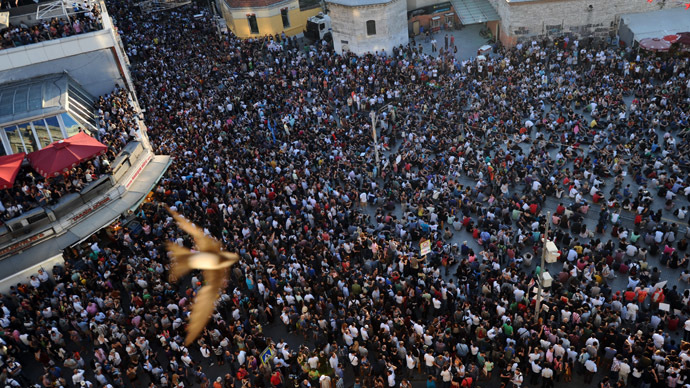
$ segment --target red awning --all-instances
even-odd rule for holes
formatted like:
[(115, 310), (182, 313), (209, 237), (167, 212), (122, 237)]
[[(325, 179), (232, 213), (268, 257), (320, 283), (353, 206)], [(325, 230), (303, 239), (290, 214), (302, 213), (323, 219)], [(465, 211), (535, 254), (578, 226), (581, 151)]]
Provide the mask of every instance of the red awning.
[(98, 155), (106, 153), (107, 147), (95, 139), (84, 132), (79, 133), (66, 139), (55, 142), (40, 150), (32, 152), (28, 156), (29, 161), (35, 170), (45, 177), (57, 176), (60, 174), (68, 171), (82, 162), (90, 159)]
[(0, 189), (4, 189), (11, 188), (14, 184), (17, 175), (21, 165), (26, 155), (23, 151), (21, 153), (4, 156), (0, 156)]
[(674, 43), (676, 43), (680, 37), (680, 36), (676, 34), (671, 34), (673, 35), (667, 35), (663, 37), (663, 39), (673, 44)]

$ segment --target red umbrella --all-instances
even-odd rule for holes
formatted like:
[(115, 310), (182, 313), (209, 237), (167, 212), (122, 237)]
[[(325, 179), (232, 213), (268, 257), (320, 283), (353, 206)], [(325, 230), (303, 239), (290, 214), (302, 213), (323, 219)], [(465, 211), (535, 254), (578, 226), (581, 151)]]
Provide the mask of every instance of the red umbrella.
[(55, 142), (40, 150), (32, 152), (28, 156), (29, 161), (33, 168), (44, 177), (57, 176), (61, 173), (68, 171), (82, 162), (106, 152), (107, 147), (95, 139), (83, 132), (79, 133), (66, 139)]
[(0, 189), (6, 189), (11, 187), (14, 185), (15, 179), (26, 154), (22, 151), (21, 153), (3, 156), (0, 157)]
[(671, 46), (671, 43), (665, 40), (657, 38), (648, 38), (638, 41), (641, 48), (651, 51), (664, 52), (669, 50)]
[(675, 43), (679, 40), (680, 36), (676, 34), (671, 34), (673, 35), (667, 35), (663, 37), (663, 40), (670, 42), (671, 44)]

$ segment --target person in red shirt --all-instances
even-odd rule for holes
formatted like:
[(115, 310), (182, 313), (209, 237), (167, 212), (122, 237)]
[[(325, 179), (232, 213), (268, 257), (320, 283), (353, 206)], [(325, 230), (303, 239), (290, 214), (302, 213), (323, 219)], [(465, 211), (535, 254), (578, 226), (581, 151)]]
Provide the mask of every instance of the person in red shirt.
[(638, 302), (641, 306), (644, 303), (648, 294), (648, 292), (646, 289), (642, 288), (640, 288), (637, 292), (637, 296)]
[(558, 215), (562, 215), (565, 211), (566, 209), (562, 203), (559, 203), (558, 207), (557, 205), (556, 214)]
[(668, 330), (674, 332), (678, 329), (679, 323), (679, 318), (676, 314), (673, 315), (669, 317), (667, 326)]
[(240, 367), (236, 374), (239, 381), (240, 380), (244, 380), (248, 375), (248, 373), (246, 369), (245, 369), (244, 366)]
[(636, 293), (630, 288), (628, 288), (626, 292), (624, 294), (624, 298), (626, 302), (631, 302), (634, 300), (635, 300)]
[(282, 377), (279, 371), (275, 371), (277, 372), (273, 373), (270, 379), (271, 383), (274, 387), (278, 388), (282, 387)]
[(536, 215), (538, 211), (538, 205), (533, 203), (534, 204), (530, 204), (530, 212), (534, 215)]

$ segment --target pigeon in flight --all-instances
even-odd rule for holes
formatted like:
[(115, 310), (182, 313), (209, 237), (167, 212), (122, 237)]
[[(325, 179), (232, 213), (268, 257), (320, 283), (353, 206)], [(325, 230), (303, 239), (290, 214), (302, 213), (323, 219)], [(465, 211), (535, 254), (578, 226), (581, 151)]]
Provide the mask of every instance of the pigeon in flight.
[(193, 304), (184, 345), (188, 345), (196, 339), (203, 330), (215, 308), (215, 303), (219, 296), (219, 292), (227, 275), (227, 268), (238, 262), (239, 258), (238, 254), (222, 251), (220, 243), (212, 237), (205, 235), (204, 231), (171, 209), (167, 208), (180, 228), (193, 237), (197, 251), (193, 251), (171, 242), (167, 242), (167, 248), (173, 258), (170, 275), (170, 281), (176, 281), (193, 270), (201, 270), (206, 284), (199, 290)]

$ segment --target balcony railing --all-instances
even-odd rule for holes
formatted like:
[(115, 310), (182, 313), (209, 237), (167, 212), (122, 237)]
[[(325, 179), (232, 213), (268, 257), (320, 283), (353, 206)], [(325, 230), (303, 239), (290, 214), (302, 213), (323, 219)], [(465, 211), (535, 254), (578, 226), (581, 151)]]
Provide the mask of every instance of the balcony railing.
[(101, 4), (96, 2), (90, 3), (86, 6), (69, 6), (62, 1), (55, 2), (46, 3), (18, 8), (10, 15), (9, 26), (0, 29), (0, 50), (23, 46), (87, 33), (104, 29)]

